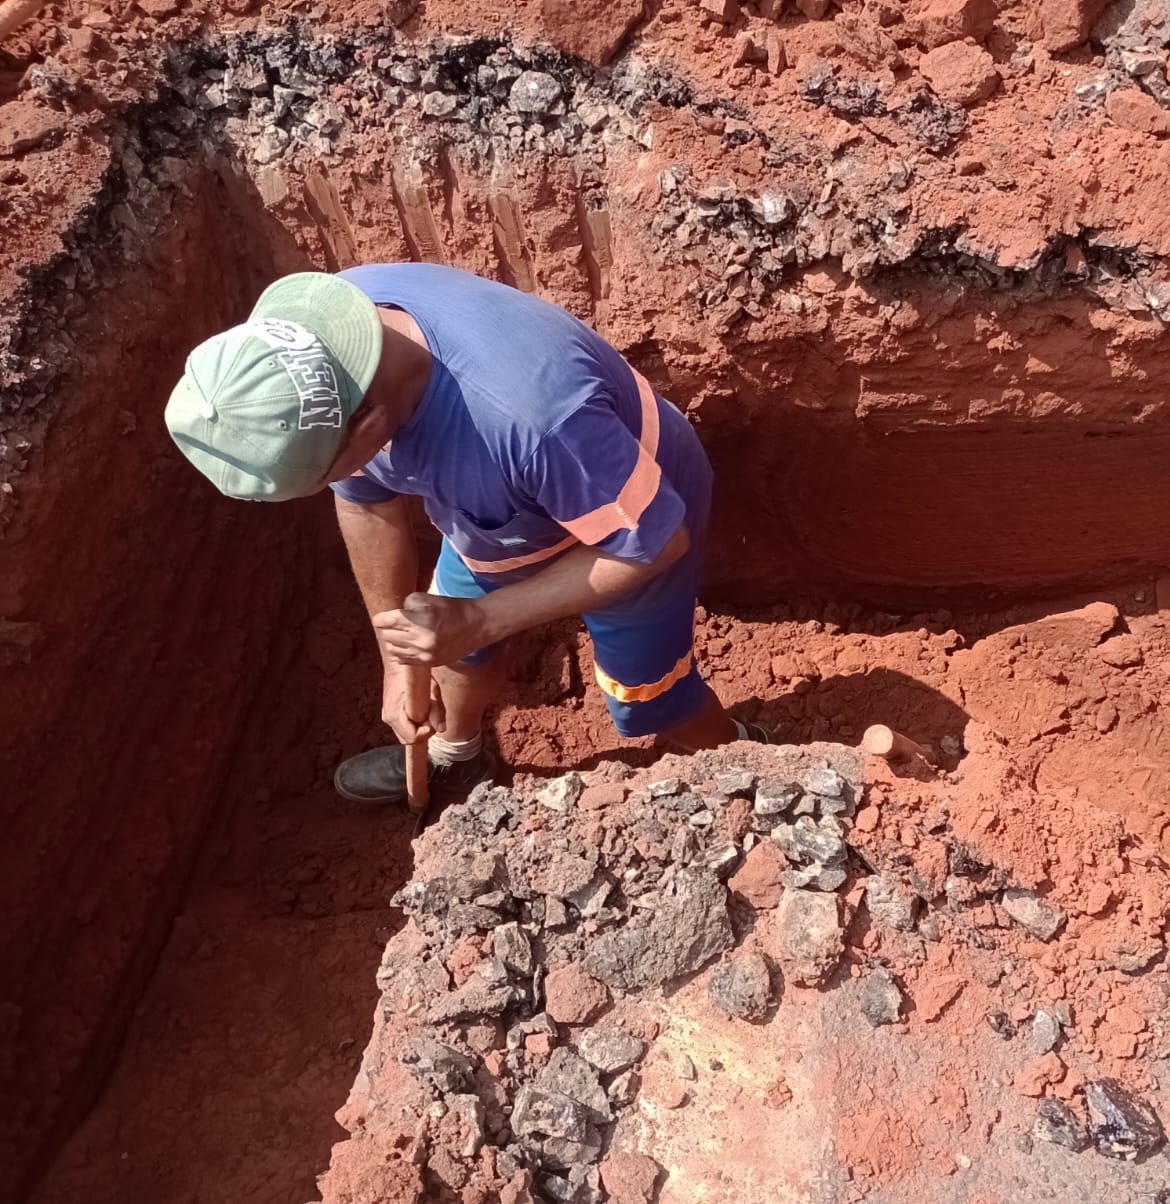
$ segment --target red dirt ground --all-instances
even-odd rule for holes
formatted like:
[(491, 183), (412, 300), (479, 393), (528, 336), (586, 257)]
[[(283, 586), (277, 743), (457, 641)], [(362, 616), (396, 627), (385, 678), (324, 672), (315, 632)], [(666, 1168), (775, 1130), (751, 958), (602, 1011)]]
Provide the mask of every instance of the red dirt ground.
[[(693, 3), (590, 3), (230, 3), (94, 2), (50, 6), (0, 46), (0, 518), (5, 560), (0, 579), (0, 734), (7, 842), (0, 906), (9, 921), (0, 952), (13, 984), (0, 999), (5, 1177), (43, 1170), (104, 1080), (137, 1005), (116, 1076), (42, 1188), (44, 1200), (300, 1201), (338, 1132), (328, 1117), (353, 1078), (373, 999), (372, 971), (393, 919), (383, 905), (409, 868), (402, 824), (344, 810), (327, 787), (335, 760), (378, 739), (368, 641), (327, 514), (309, 504), (277, 515), (208, 498), (170, 449), (156, 415), (189, 345), (237, 316), (275, 271), (408, 255), (421, 227), (434, 232), (433, 256), (509, 278), (524, 268), (536, 288), (593, 321), (693, 417), (719, 472), (711, 605), (700, 627), (700, 653), (720, 693), (792, 739), (856, 739), (869, 721), (891, 722), (956, 765), (962, 740), (1003, 738), (1015, 775), (1051, 798), (1064, 830), (1044, 848), (1062, 898), (1112, 891), (1112, 846), (1133, 836), (1160, 847), (1168, 817), (1166, 566), (1168, 367), (1164, 329), (1170, 171), (1163, 108), (1127, 76), (1096, 95), (1108, 47), (1061, 36), (1069, 20), (1104, 7), (1136, 12), (1152, 44), (1164, 46), (1164, 16), (1154, 4), (1003, 3), (991, 29), (974, 30), (996, 66), (953, 146), (929, 153), (887, 114), (849, 120), (806, 98), (806, 85), (825, 60), (899, 104), (934, 71), (921, 21), (949, 6), (843, 2), (823, 22), (762, 2), (725, 30)], [(536, 169), (465, 146), (446, 152), (425, 123), (390, 120), (357, 102), (330, 153), (298, 152), (260, 170), (247, 133), (202, 142), (165, 164), (167, 188), (125, 184), (138, 155), (124, 117), (156, 85), (164, 53), (200, 31), (261, 30), (295, 13), (311, 34), (348, 36), (389, 15), (413, 44), (441, 34), (539, 36), (599, 60), (619, 47), (671, 64), (696, 86), (696, 105), (660, 106), (608, 139), (604, 169), (555, 156)], [(660, 171), (679, 165), (702, 187), (789, 188), (808, 198), (802, 217), (822, 238), (753, 317), (729, 329), (695, 300), (726, 268), (720, 243), (686, 252), (661, 230)], [(499, 744), (520, 774), (595, 763), (616, 751), (579, 634), (569, 627), (520, 641), (516, 694), (497, 722)], [(1131, 936), (1161, 942), (1159, 901), (1075, 922), (1088, 953)], [(1022, 874), (1042, 856), (1028, 820), (1005, 810), (999, 826), (966, 815)], [(1129, 987), (1087, 1005), (1117, 1059), (1154, 1034), (1109, 1032)], [(742, 33), (762, 40), (778, 29), (790, 68), (777, 75), (743, 63)], [(1091, 974), (1035, 959), (1036, 979), (1091, 993)], [(612, 242), (598, 249), (584, 195), (603, 204)], [(866, 275), (867, 239), (895, 257), (886, 275)], [(148, 995), (141, 996), (177, 908), (182, 910)], [(987, 810), (999, 813), (1011, 781), (987, 783)], [(1048, 621), (1092, 602), (1119, 610)], [(891, 787), (891, 814), (918, 803)], [(501, 236), (502, 198), (519, 232)], [(754, 125), (784, 154), (768, 160)], [(923, 611), (905, 622), (873, 607)], [(931, 252), (959, 230), (946, 259)]]
[[(1054, 962), (1043, 946), (1011, 933), (999, 935), (1028, 971), (1011, 986), (1022, 1022), (1041, 999), (1072, 1002), (1081, 1031), (1062, 1056), (1149, 1088), (1148, 1060), (1170, 1054), (1157, 1016), (1163, 1000), (1160, 975), (1134, 979), (1100, 969), (1121, 950), (1143, 944), (1162, 950), (1165, 870), (1155, 872), (1151, 895), (1124, 832), (1145, 829), (1147, 858), (1158, 848), (1166, 814), (1165, 783), (1141, 768), (1164, 761), (1154, 709), (1170, 687), (1164, 660), (1170, 613), (1157, 610), (1153, 580), (1111, 593), (1083, 611), (1069, 603), (1000, 614), (914, 616), (905, 621), (875, 611), (794, 607), (748, 619), (713, 612), (701, 626), (699, 643), (717, 689), (744, 714), (770, 718), (784, 740), (855, 739), (870, 722), (887, 721), (960, 767), (961, 790), (890, 777), (876, 784), (859, 824), (875, 844), (893, 834), (929, 866), (931, 837), (922, 831), (923, 816), (949, 798), (951, 823), (1024, 883), (1053, 884), (1053, 897), (1070, 911), (1075, 960)], [(224, 1204), (243, 1198), (274, 1204), (303, 1204), (340, 1133), (328, 1116), (344, 1099), (368, 1031), (375, 969), (394, 920), (384, 901), (409, 873), (408, 833), (401, 817), (358, 814), (335, 798), (327, 782), (336, 758), (377, 735), (374, 661), (336, 545), (326, 591), (305, 639), (306, 655), (279, 691), (316, 700), (297, 737), (269, 710), (262, 739), (233, 774), (232, 823), (212, 841), (104, 1097), (34, 1198), (40, 1204), (72, 1201)], [(544, 774), (625, 754), (646, 763), (652, 752), (621, 754), (596, 690), (579, 690), (590, 664), (584, 638), (564, 624), (549, 637), (522, 640), (510, 699), (495, 722), (501, 749), (514, 769)], [(963, 984), (963, 1008), (940, 996), (933, 1041), (955, 1042), (952, 1066), (920, 1103), (933, 1110), (950, 1087), (978, 1092), (979, 1068), (956, 1052), (1000, 1005), (977, 953), (943, 942), (917, 968), (858, 933), (858, 951), (888, 954), (924, 1013), (933, 990)], [(875, 1113), (867, 1107), (857, 1129), (846, 1114), (836, 1141), (861, 1182), (894, 1181), (925, 1164), (921, 1144), (869, 1136)], [(977, 749), (988, 742), (1013, 748), (1008, 775), (972, 782), (947, 741), (965, 739)], [(1056, 800), (1043, 822), (1011, 805), (1015, 781)], [(903, 1067), (897, 1116), (913, 1115), (915, 1078)], [(1126, 781), (1103, 752), (1116, 740), (1131, 750)], [(1008, 649), (1023, 694), (1002, 696)], [(1127, 902), (1090, 915), (1101, 890)], [(1097, 715), (1111, 705), (1118, 715), (1103, 733)], [(274, 782), (267, 750), (282, 749)], [(1099, 643), (1106, 622), (1121, 633)]]

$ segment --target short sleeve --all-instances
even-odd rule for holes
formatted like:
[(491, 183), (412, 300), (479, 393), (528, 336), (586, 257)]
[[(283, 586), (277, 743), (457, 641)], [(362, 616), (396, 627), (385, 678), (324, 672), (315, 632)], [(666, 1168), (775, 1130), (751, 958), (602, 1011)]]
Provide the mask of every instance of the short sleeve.
[(657, 415), (655, 411), (653, 430), (642, 432), (642, 442), (635, 438), (608, 404), (600, 400), (583, 404), (543, 438), (525, 466), (524, 485), (545, 512), (580, 541), (620, 558), (647, 563), (654, 561), (686, 518), (686, 505), (662, 473), (655, 456), (658, 438)]
[(354, 504), (375, 505), (392, 501), (400, 495), (366, 475), (363, 470), (359, 470), (343, 480), (330, 483), (330, 487), (337, 495)]

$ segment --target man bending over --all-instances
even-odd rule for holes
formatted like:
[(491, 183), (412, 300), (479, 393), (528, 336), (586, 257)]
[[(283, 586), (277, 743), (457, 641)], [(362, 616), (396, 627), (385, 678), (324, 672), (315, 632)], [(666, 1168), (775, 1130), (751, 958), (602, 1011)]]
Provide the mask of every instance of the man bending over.
[[(382, 716), (402, 742), (362, 753), (337, 767), (335, 787), (347, 799), (378, 805), (406, 798), (404, 744), (430, 737), (430, 784), (435, 792), (464, 792), (495, 773), (482, 739), (483, 715), (503, 687), (506, 638), (541, 623), (580, 613), (593, 640), (597, 680), (621, 736), (657, 735), (689, 752), (745, 738), (768, 742), (764, 729), (732, 720), (698, 671), (691, 646), (695, 597), (711, 492), (712, 469), (689, 422), (596, 333), (559, 307), (493, 281), (436, 264), (365, 265), (336, 275), (303, 272), (278, 280), (263, 293), (247, 321), (196, 346), (166, 408), (166, 424), (182, 452), (225, 495), (277, 502), (333, 488), (339, 523), (381, 650), (384, 680)], [(431, 593), (416, 592), (419, 561), (403, 498), (418, 494), (443, 538)], [(405, 709), (405, 666), (433, 668), (430, 717), (416, 725)]]

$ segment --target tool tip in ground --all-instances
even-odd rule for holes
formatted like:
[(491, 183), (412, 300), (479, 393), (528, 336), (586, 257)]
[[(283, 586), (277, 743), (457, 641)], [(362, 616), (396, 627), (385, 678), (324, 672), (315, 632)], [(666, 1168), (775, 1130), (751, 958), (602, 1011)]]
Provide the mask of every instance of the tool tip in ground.
[(933, 764), (933, 759), (926, 749), (907, 737), (885, 725), (880, 724), (867, 727), (861, 742), (861, 749), (869, 754), (878, 756), (889, 761), (894, 761), (918, 757), (928, 764)]

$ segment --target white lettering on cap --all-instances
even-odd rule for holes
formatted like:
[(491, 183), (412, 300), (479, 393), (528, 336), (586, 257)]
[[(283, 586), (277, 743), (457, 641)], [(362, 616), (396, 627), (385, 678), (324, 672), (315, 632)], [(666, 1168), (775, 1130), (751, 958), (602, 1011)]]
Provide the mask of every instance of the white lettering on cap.
[(303, 430), (320, 427), (341, 428), (343, 421), (343, 413), (335, 369), (332, 361), (318, 337), (310, 330), (295, 322), (271, 318), (263, 318), (246, 323), (244, 328), (250, 334), (264, 342), (277, 353), (276, 358), (285, 369), (298, 395), (299, 405), (298, 428)]

